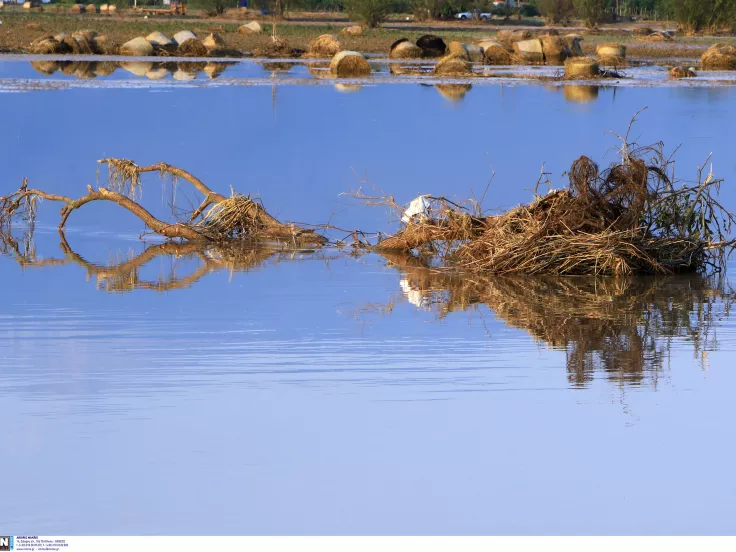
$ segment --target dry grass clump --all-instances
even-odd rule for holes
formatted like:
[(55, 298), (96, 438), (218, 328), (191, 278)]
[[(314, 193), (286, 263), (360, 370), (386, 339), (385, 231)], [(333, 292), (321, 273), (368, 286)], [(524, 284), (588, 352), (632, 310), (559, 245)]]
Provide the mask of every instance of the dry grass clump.
[(379, 242), (376, 248), (408, 251), (426, 249), (440, 253), (440, 261), (446, 265), (472, 272), (537, 274), (598, 275), (657, 274), (700, 270), (709, 267), (720, 267), (725, 249), (733, 246), (728, 237), (735, 216), (723, 208), (714, 195), (722, 182), (700, 168), (696, 184), (679, 183), (672, 172), (672, 161), (662, 153), (662, 143), (647, 148), (628, 143), (627, 138), (622, 138), (621, 160), (604, 170), (584, 155), (574, 162), (569, 171), (569, 188), (556, 190), (498, 216), (483, 217), (477, 208), (473, 211), (455, 204), (435, 208), (422, 220), (409, 222), (399, 233)]
[(736, 46), (726, 43), (717, 43), (708, 48), (701, 56), (701, 63), (704, 70), (736, 70)]

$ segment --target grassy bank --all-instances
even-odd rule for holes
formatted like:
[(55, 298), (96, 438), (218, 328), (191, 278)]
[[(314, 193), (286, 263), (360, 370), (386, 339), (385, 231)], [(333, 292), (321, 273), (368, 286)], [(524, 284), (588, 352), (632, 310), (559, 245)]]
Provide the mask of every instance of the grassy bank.
[[(144, 36), (155, 30), (171, 35), (185, 28), (201, 35), (212, 32), (220, 33), (229, 48), (246, 52), (266, 47), (270, 42), (273, 21), (260, 19), (265, 29), (262, 35), (241, 35), (236, 30), (245, 21), (233, 19), (211, 19), (189, 16), (185, 18), (155, 17), (145, 19), (141, 16), (132, 17), (54, 14), (50, 13), (25, 13), (18, 10), (0, 11), (2, 26), (0, 34), (0, 51), (25, 53), (32, 41), (46, 34), (69, 33), (83, 29), (92, 29), (107, 36), (113, 42), (121, 44), (137, 36)], [(494, 25), (460, 27), (434, 23), (421, 27), (367, 29), (361, 37), (341, 37), (342, 48), (369, 53), (387, 53), (391, 44), (403, 36), (411, 40), (428, 33), (438, 34), (447, 41), (454, 40), (473, 43), (483, 38), (494, 36), (501, 27)], [(621, 27), (607, 30), (605, 34), (583, 34), (583, 51), (587, 54), (594, 53), (596, 44), (608, 42), (620, 42), (627, 45), (629, 57), (663, 58), (698, 57), (711, 44), (725, 39), (694, 37), (683, 37), (668, 43), (647, 43), (638, 41)], [(276, 23), (276, 33), (292, 47), (305, 49), (311, 40), (322, 34), (338, 34), (347, 22), (281, 21)]]

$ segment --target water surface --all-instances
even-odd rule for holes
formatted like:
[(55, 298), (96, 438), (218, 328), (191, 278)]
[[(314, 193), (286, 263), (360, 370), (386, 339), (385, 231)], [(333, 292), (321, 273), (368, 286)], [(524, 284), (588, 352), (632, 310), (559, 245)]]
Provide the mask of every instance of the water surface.
[[(8, 444), (0, 458), (6, 493), (15, 499), (0, 506), (1, 528), (21, 534), (733, 534), (736, 491), (732, 437), (735, 339), (731, 279), (694, 276), (624, 280), (485, 278), (469, 281), (435, 273), (410, 259), (327, 251), (241, 251), (162, 246), (135, 219), (114, 206), (90, 205), (71, 216), (65, 236), (57, 234), (58, 206), (43, 203), (32, 243), (18, 225), (0, 257), (0, 386), (4, 400), (0, 421)], [(715, 173), (726, 178), (721, 197), (728, 208), (736, 207), (732, 96), (731, 87), (602, 87), (571, 94), (568, 88), (486, 82), (448, 94), (434, 86), (367, 84), (347, 95), (330, 83), (314, 86), (289, 84), (194, 86), (171, 79), (168, 87), (116, 86), (31, 90), (3, 95), (5, 144), (0, 151), (3, 190), (12, 191), (26, 175), (33, 186), (74, 196), (98, 180), (96, 160), (108, 155), (183, 166), (217, 190), (257, 194), (271, 212), (285, 220), (385, 231), (394, 227), (388, 212), (358, 205), (340, 193), (373, 183), (405, 203), (421, 192), (458, 198), (482, 194), (495, 170), (485, 203), (492, 211), (528, 200), (543, 165), (558, 188), (571, 161), (584, 153), (606, 164), (615, 158), (616, 140), (606, 130), (624, 131), (633, 114), (648, 105), (633, 133), (642, 144), (662, 140), (669, 151), (681, 145), (676, 170), (687, 179), (711, 153)], [(173, 190), (148, 174), (140, 199), (163, 217)], [(0, 89), (15, 78), (43, 83), (26, 62), (0, 62)], [(174, 199), (184, 203), (194, 195), (181, 184)]]

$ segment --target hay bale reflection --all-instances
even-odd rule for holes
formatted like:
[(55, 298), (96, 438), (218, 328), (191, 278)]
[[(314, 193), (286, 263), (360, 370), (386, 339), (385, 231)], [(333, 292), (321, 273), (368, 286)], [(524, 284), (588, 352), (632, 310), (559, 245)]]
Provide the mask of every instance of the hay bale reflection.
[(564, 85), (564, 96), (565, 100), (575, 103), (589, 103), (597, 100), (599, 93), (599, 86), (591, 85)]
[(453, 102), (458, 102), (463, 100), (468, 92), (472, 89), (472, 85), (468, 84), (440, 84), (435, 86), (439, 93), (445, 98)]

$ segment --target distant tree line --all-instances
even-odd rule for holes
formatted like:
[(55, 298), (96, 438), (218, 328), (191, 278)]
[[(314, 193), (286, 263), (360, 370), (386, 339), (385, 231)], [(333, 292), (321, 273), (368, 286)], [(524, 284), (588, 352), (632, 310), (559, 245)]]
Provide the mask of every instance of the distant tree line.
[(550, 22), (565, 23), (575, 19), (583, 20), (587, 26), (592, 26), (625, 18), (668, 20), (676, 21), (682, 29), (687, 31), (718, 30), (726, 29), (733, 30), (736, 25), (736, 0), (534, 0), (543, 16)]
[[(355, 19), (370, 26), (377, 26), (390, 15), (395, 13), (412, 14), (416, 20), (451, 19), (459, 12), (490, 13), (496, 16), (514, 18), (542, 16), (550, 23), (565, 24), (578, 20), (591, 27), (621, 19), (672, 20), (677, 22), (683, 30), (690, 31), (736, 29), (736, 0), (529, 0), (518, 9), (505, 6), (493, 7), (491, 0), (249, 0), (249, 7), (264, 8), (270, 12), (275, 10), (347, 12)], [(190, 0), (191, 4), (206, 7), (212, 6), (215, 10), (220, 11), (230, 4), (236, 5), (238, 0)], [(129, 0), (112, 0), (124, 2)]]

